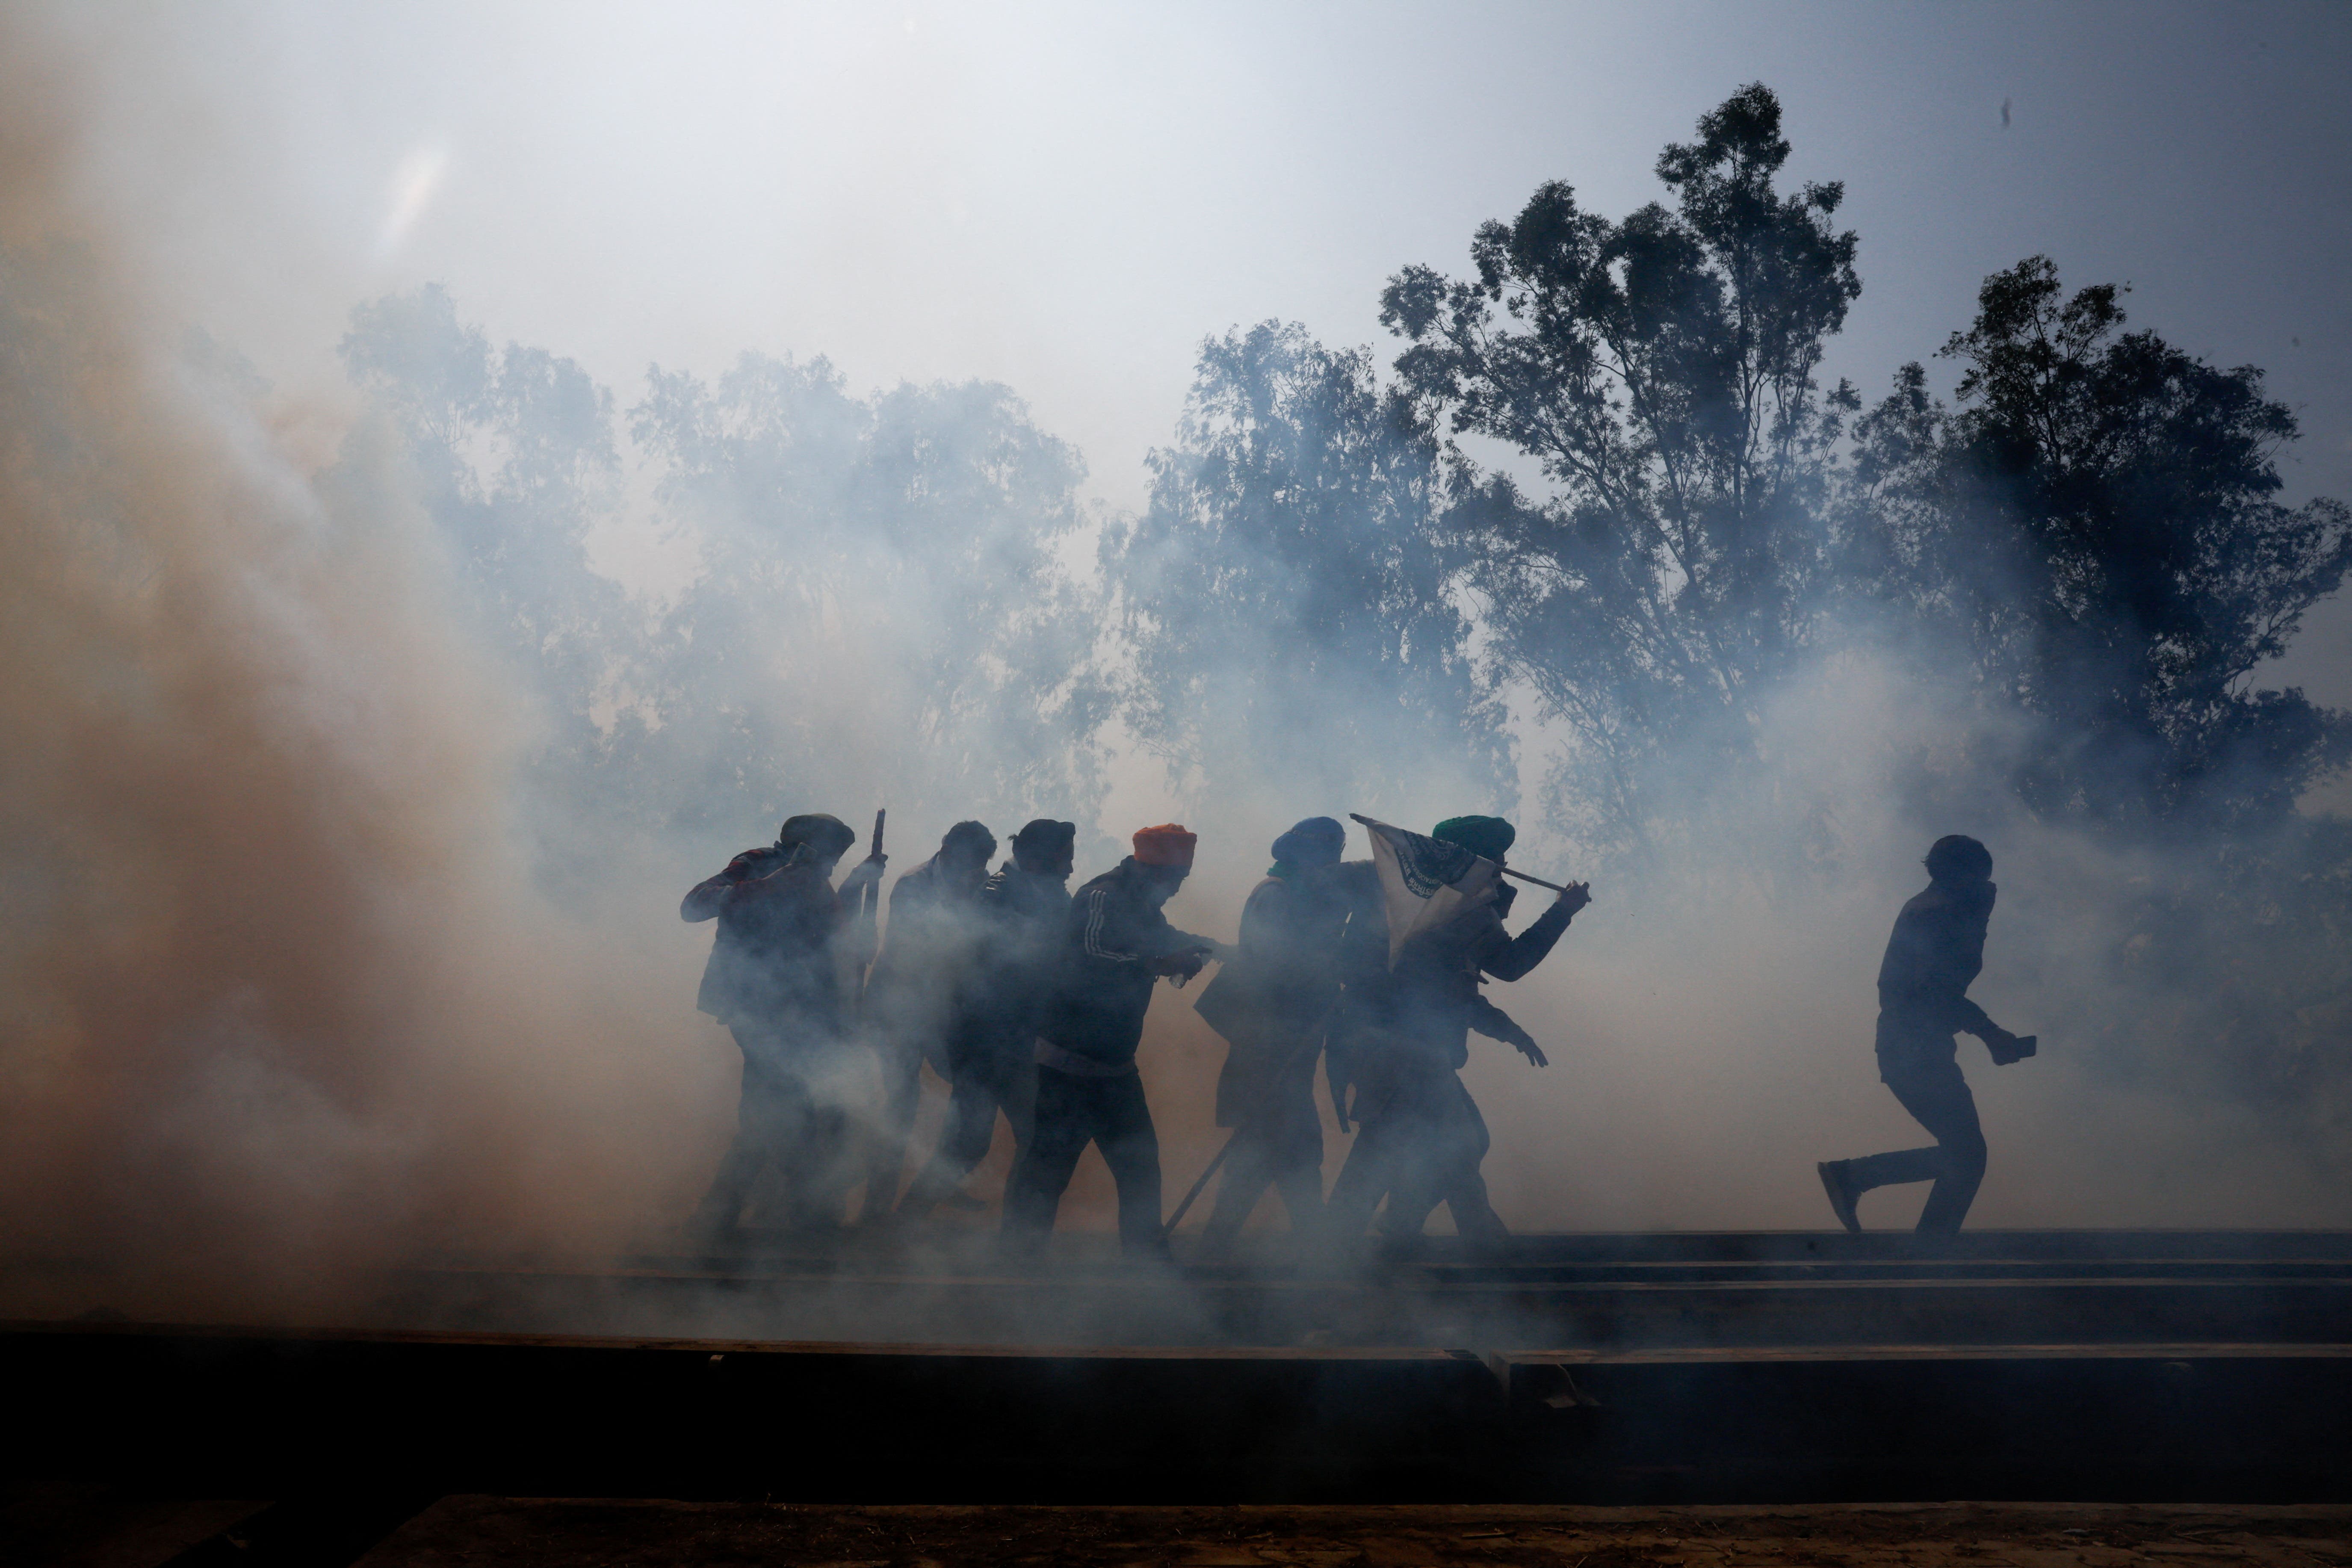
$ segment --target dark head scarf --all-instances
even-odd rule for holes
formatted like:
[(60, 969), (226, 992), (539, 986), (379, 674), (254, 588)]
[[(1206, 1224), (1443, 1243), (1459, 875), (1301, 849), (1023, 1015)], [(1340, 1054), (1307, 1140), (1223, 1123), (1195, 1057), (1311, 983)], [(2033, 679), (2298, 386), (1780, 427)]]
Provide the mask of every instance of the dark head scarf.
[(1275, 861), (1267, 875), (1283, 879), (1337, 863), (1345, 848), (1345, 829), (1337, 820), (1324, 816), (1302, 820), (1275, 840), (1270, 849)]
[(1932, 879), (1938, 881), (1988, 879), (1992, 871), (1992, 858), (1985, 846), (1971, 837), (1951, 834), (1937, 840), (1926, 856), (1924, 863)]
[(838, 819), (827, 814), (803, 814), (788, 818), (778, 831), (777, 848), (789, 852), (805, 846), (813, 857), (821, 860), (836, 859), (856, 843), (856, 833)]
[(1034, 864), (1053, 864), (1074, 849), (1076, 827), (1074, 823), (1039, 817), (1027, 823), (1012, 838), (1012, 847), (1016, 861), (1025, 867)]
[(1486, 859), (1499, 862), (1516, 840), (1516, 829), (1507, 821), (1496, 816), (1465, 816), (1447, 819), (1437, 824), (1431, 836), (1439, 840), (1463, 847)]
[(995, 854), (997, 839), (983, 825), (976, 821), (967, 820), (956, 824), (944, 835), (940, 844), (941, 854), (958, 850), (971, 858), (984, 863)]

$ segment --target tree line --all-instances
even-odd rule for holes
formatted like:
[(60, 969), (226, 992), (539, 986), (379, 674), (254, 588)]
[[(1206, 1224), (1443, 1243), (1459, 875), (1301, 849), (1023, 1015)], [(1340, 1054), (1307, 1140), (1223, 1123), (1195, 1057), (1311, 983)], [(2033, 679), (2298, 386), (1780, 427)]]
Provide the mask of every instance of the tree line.
[[(2213, 365), (2130, 323), (2116, 283), (2070, 284), (2039, 255), (1986, 279), (1973, 317), (1932, 353), (1957, 372), (1948, 403), (1916, 361), (1874, 402), (1819, 369), (1864, 286), (1840, 184), (1788, 184), (1780, 102), (1750, 84), (1658, 155), (1661, 198), (1614, 219), (1556, 180), (1471, 237), (1467, 271), (1402, 266), (1378, 300), (1393, 353), (1329, 346), (1276, 321), (1208, 338), (1173, 438), (1148, 458), (1148, 502), (1130, 517), (1090, 506), (1083, 461), (1003, 386), (972, 382), (854, 394), (829, 363), (747, 354), (713, 383), (656, 367), (625, 411), (572, 360), (488, 339), (432, 287), (357, 310), (342, 357), (400, 431), (484, 626), (536, 692), (546, 725), (530, 784), (559, 837), (613, 824), (728, 837), (855, 758), (933, 816), (1091, 816), (1113, 730), (1162, 759), (1179, 787), (1380, 805), (1437, 765), (1468, 802), (1511, 805), (1524, 761), (1537, 765), (1543, 816), (1594, 861), (1666, 870), (1720, 840), (1724, 815), (1775, 790), (1774, 703), (1856, 648), (1896, 658), (1984, 724), (1962, 736), (1964, 765), (1917, 775), (1923, 824), (1962, 776), (2036, 818), (2167, 867), (2130, 913), (2115, 961), (2149, 974), (2231, 943), (2239, 984), (2204, 999), (2197, 1026), (2240, 1081), (2308, 1099), (2341, 1056), (2352, 970), (2346, 919), (2352, 842), (2294, 803), (2352, 762), (2352, 719), (2260, 679), (2352, 563), (2352, 514), (2332, 499), (2285, 503), (2278, 462), (2299, 431), (2256, 367)], [(623, 505), (626, 428), (656, 515), (699, 552), (691, 586), (656, 606), (590, 569), (588, 531)], [(1778, 822), (1784, 869), (1834, 848), (1820, 813), (1797, 803)], [(1515, 706), (1561, 742), (1525, 760)]]

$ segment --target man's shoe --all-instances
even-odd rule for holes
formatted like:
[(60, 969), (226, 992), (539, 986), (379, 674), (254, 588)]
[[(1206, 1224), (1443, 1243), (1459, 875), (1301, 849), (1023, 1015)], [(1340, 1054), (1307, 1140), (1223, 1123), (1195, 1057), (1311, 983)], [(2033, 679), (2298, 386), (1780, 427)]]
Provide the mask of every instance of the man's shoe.
[(1846, 1232), (1858, 1235), (1862, 1229), (1856, 1210), (1857, 1195), (1847, 1184), (1845, 1162), (1819, 1162), (1817, 1171), (1833, 1212)]

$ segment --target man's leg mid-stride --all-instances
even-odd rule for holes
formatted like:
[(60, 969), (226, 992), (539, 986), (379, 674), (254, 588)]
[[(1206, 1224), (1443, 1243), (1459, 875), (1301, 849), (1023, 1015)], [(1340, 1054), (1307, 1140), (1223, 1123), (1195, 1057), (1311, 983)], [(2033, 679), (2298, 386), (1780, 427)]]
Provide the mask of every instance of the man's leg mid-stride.
[(1098, 1144), (1114, 1177), (1118, 1194), (1118, 1225), (1123, 1250), (1132, 1254), (1164, 1254), (1162, 1182), (1159, 1143), (1139, 1074), (1095, 1080), (1087, 1086), (1095, 1100)]
[(1936, 1145), (1825, 1163), (1821, 1172), (1843, 1221), (1851, 1214), (1853, 1199), (1878, 1186), (1930, 1181), (1935, 1183), (1916, 1228), (1922, 1235), (1957, 1235), (1985, 1174), (1989, 1154), (1971, 1091), (1957, 1063), (1888, 1079), (1887, 1087), (1904, 1107), (1937, 1141)]
[(1003, 1231), (1008, 1245), (1034, 1248), (1054, 1227), (1058, 1206), (1087, 1144), (1097, 1136), (1082, 1079), (1040, 1066), (1030, 1139), (1018, 1153), (1005, 1195)]

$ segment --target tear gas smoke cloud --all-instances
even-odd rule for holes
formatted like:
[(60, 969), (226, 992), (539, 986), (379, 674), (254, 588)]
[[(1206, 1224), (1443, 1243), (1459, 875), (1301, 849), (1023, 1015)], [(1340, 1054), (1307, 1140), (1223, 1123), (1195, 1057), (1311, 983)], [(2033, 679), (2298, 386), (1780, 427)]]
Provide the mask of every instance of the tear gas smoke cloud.
[[(2116, 966), (2135, 906), (2165, 876), (2167, 854), (2119, 851), (2034, 821), (2004, 788), (2016, 736), (1905, 654), (1859, 650), (1779, 699), (1765, 731), (1779, 763), (1771, 787), (1740, 802), (1697, 849), (1700, 863), (1669, 883), (1595, 903), (1546, 968), (1497, 997), (1558, 1050), (1542, 1084), (1508, 1053), (1491, 1049), (1466, 1075), (1493, 1124), (1495, 1201), (1519, 1224), (1566, 1228), (1818, 1227), (1819, 1194), (1806, 1186), (1811, 1162), (1925, 1142), (1878, 1081), (1871, 1050), (1877, 964), (1895, 910), (1926, 882), (1918, 859), (1935, 836), (1964, 831), (1992, 847), (2000, 893), (1975, 997), (2009, 1026), (2042, 1035), (2038, 1058), (1998, 1069), (1967, 1039), (1960, 1058), (1978, 1098), (1993, 1158), (1969, 1224), (1983, 1226), (2337, 1226), (2352, 1219), (2343, 1184), (2345, 1100), (2332, 1083), (2297, 1111), (2255, 1103), (2179, 994), (2247, 985), (2238, 960), (2217, 951), (2205, 973), (2159, 976)], [(1780, 848), (1815, 807), (1832, 824), (1829, 856), (1809, 874), (1772, 874)], [(1894, 1188), (1864, 1201), (1866, 1224), (1909, 1225), (1926, 1190)], [(1937, 773), (1933, 805), (1922, 805), (1922, 773)], [(2270, 973), (2253, 985), (2287, 985), (2292, 973)]]
[(453, 619), (447, 568), (383, 429), (354, 429), (333, 468), (311, 472), (298, 458), (309, 411), (268, 405), (169, 346), (177, 335), (127, 287), (108, 237), (61, 203), (39, 95), (10, 83), (2, 227), (14, 244), (0, 268), (0, 632), (12, 677), (0, 689), (9, 742), (0, 770), (7, 918), (0, 925), (0, 995), (5, 995), (0, 1229), (11, 1256), (99, 1258), (180, 1280), (168, 1300), (198, 1310), (209, 1291), (292, 1305), (333, 1287), (333, 1272), (467, 1237), (610, 1237), (681, 1199), (703, 1163), (695, 1141), (727, 1087), (667, 1002), (692, 970), (686, 958), (569, 921), (537, 894), (509, 834), (508, 793), (529, 717)]
[[(824, 362), (748, 355), (724, 376), (655, 373), (625, 410), (562, 352), (496, 346), (415, 291), (345, 343), (367, 409), (275, 395), (152, 303), (155, 241), (112, 227), (74, 199), (84, 122), (16, 71), (8, 79), (0, 303), (0, 631), (5, 922), (0, 924), (0, 1242), (16, 1257), (95, 1257), (138, 1268), (173, 1305), (298, 1301), (349, 1271), (446, 1245), (613, 1248), (683, 1216), (729, 1129), (733, 1047), (690, 1007), (707, 930), (677, 924), (675, 898), (791, 811), (893, 808), (895, 861), (909, 868), (956, 817), (1076, 816), (1083, 879), (1135, 824), (1181, 812), (1202, 836), (1201, 869), (1168, 911), (1178, 925), (1226, 936), (1274, 833), (1300, 816), (1360, 809), (1411, 825), (1516, 800), (1517, 777), (1443, 755), (1384, 687), (1330, 680), (1274, 721), (1308, 731), (1309, 788), (1234, 748), (1254, 717), (1211, 701), (1172, 783), (1145, 738), (1102, 728), (1134, 667), (1097, 637), (1108, 588), (1084, 563), (1100, 531), (1080, 458), (1003, 388), (967, 382), (858, 394)], [(2294, 1133), (2200, 1059), (2196, 1024), (2112, 964), (2116, 913), (2158, 868), (2034, 821), (2011, 802), (2000, 722), (1932, 678), (1936, 649), (1885, 650), (1864, 637), (1763, 715), (1766, 784), (1729, 795), (1656, 880), (1608, 882), (1545, 969), (1498, 996), (1554, 1053), (1548, 1071), (1487, 1051), (1468, 1073), (1494, 1126), (1496, 1202), (1521, 1227), (1822, 1226), (1810, 1162), (1917, 1137), (1875, 1081), (1868, 1047), (1878, 950), (1929, 837), (1968, 830), (1993, 846), (2002, 893), (1979, 994), (2002, 1020), (2044, 1034), (2043, 1057), (1998, 1072), (1972, 1065), (1995, 1152), (1979, 1225), (2347, 1224), (2340, 1111), (2324, 1104)], [(1141, 1056), (1176, 1187), (1209, 1158), (1216, 1041), (1164, 987)], [(589, 567), (583, 539), (648, 517), (695, 558), (691, 583), (664, 602), (632, 597)], [(1296, 647), (1229, 624), (1214, 631), (1230, 669), (1281, 675)], [(417, 220), (444, 166), (429, 146), (403, 166), (383, 238)], [(1570, 845), (1530, 830), (1515, 858), (1542, 874), (1579, 875)], [(1109, 1194), (1091, 1156), (1064, 1224), (1106, 1225)], [(1517, 767), (1539, 769), (1550, 745), (1518, 692)], [(395, 374), (366, 353), (436, 334), (433, 355)]]

